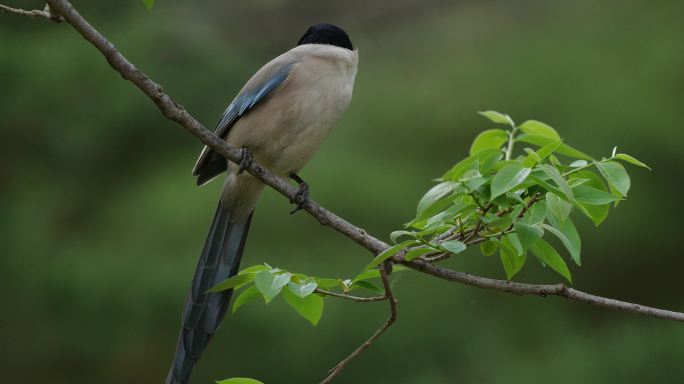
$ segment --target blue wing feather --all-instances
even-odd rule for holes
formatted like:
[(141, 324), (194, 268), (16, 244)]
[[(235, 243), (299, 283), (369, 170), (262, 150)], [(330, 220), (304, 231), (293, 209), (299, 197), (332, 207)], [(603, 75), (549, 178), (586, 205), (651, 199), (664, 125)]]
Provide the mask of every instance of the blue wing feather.
[[(234, 99), (222, 115), (215, 129), (215, 134), (220, 137), (225, 138), (234, 124), (243, 116), (256, 106), (279, 87), (289, 75), (293, 65), (294, 64), (290, 63), (282, 66), (269, 78), (258, 85), (246, 88)], [(200, 155), (193, 171), (193, 175), (197, 176), (197, 184), (200, 185), (204, 184), (227, 169), (227, 164), (224, 158), (213, 152), (210, 148), (205, 147)]]
[(229, 130), (236, 121), (274, 91), (277, 87), (281, 85), (288, 76), (291, 70), (292, 64), (288, 64), (283, 66), (277, 71), (267, 80), (252, 89), (244, 91), (239, 95), (235, 99), (228, 107), (221, 117), (216, 128), (216, 134), (223, 137)]

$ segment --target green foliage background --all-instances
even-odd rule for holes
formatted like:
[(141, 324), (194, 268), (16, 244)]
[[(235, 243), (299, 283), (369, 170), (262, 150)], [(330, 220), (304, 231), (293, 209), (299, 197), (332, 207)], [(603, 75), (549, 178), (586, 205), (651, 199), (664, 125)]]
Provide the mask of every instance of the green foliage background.
[[(502, 110), (522, 121), (532, 117), (553, 125), (571, 143), (597, 157), (609, 153), (614, 144), (653, 167), (654, 172), (630, 168), (633, 184), (629, 199), (597, 230), (586, 218), (576, 218), (583, 238), (583, 268), (572, 267), (574, 286), (591, 292), (684, 311), (682, 293), (681, 220), (676, 213), (681, 201), (684, 32), (682, 1), (521, 1), (517, 2), (377, 1), (316, 2), (312, 1), (157, 1), (151, 13), (137, 0), (109, 3), (76, 2), (76, 6), (129, 57), (210, 127), (243, 83), (265, 61), (291, 46), (308, 25), (323, 20), (344, 25), (359, 48), (361, 64), (352, 106), (313, 162), (303, 172), (317, 201), (380, 237), (414, 217), (415, 204), (436, 178), (466, 155), (472, 138), (489, 125), (474, 111), (489, 109)], [(200, 145), (184, 131), (163, 118), (150, 103), (106, 66), (105, 60), (67, 26), (1, 14), (0, 41), (0, 279), (4, 305), (0, 313), (0, 383), (82, 383), (161, 382), (170, 363), (179, 325), (181, 305), (204, 239), (221, 182), (197, 190), (189, 173)], [(399, 321), (389, 334), (344, 372), (339, 383), (532, 383), (678, 382), (684, 378), (684, 329), (677, 324), (574, 304), (553, 298), (517, 297), (460, 286), (408, 272), (398, 277)], [(232, 376), (255, 377), (267, 383), (314, 382), (385, 320), (387, 305), (327, 301), (325, 314), (315, 329), (278, 299), (267, 306), (249, 304), (228, 318), (195, 372), (197, 384)], [(258, 207), (245, 257), (247, 266), (263, 262), (313, 275), (352, 277), (370, 261), (368, 254), (305, 214), (290, 215), (286, 199), (267, 190)], [(446, 264), (460, 270), (505, 278), (497, 258), (478, 257), (476, 249), (451, 258)], [(516, 280), (557, 283), (561, 278), (530, 261)], [(38, 0), (16, 4), (42, 7)]]

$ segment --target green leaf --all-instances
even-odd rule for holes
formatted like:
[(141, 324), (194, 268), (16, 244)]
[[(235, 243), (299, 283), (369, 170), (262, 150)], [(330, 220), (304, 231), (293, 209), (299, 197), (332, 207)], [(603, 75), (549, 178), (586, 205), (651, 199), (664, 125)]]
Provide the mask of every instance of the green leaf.
[(476, 137), (471, 146), (469, 154), (472, 156), (481, 152), (488, 149), (499, 149), (503, 144), (507, 142), (508, 138), (508, 134), (506, 131), (499, 129), (490, 129), (482, 132)]
[(619, 199), (611, 194), (607, 192), (591, 187), (584, 185), (578, 185), (573, 188), (576, 200), (581, 203), (592, 205), (600, 205), (609, 204)]
[(488, 149), (480, 152), (473, 156), (470, 156), (465, 159), (460, 161), (442, 176), (442, 179), (447, 180), (457, 180), (467, 172), (474, 169), (476, 170), (479, 168), (482, 173), (488, 172), (491, 168), (497, 162), (503, 157), (503, 153), (497, 149)]
[[(448, 209), (437, 214), (425, 220), (415, 221), (415, 220), (410, 224), (419, 223), (425, 227), (416, 228), (422, 230), (417, 233), (417, 237), (427, 236), (427, 235), (442, 231), (446, 225), (448, 230), (452, 225), (444, 223), (450, 220), (455, 216), (458, 209), (457, 205), (451, 205)], [(413, 237), (416, 238), (415, 234)], [(396, 239), (394, 242), (397, 243)]]
[(508, 280), (511, 280), (522, 268), (526, 260), (526, 255), (527, 254), (523, 253), (519, 256), (514, 248), (505, 237), (504, 240), (500, 243), (499, 252), (502, 265), (506, 274)]
[(567, 219), (560, 228), (555, 227), (544, 224), (544, 228), (559, 238), (570, 254), (574, 262), (579, 266), (581, 266), (581, 260), (580, 256), (581, 252), (581, 239), (571, 219)]
[(538, 156), (536, 152), (528, 148), (524, 148), (525, 152), (529, 155), (522, 159), (522, 166), (527, 168), (531, 168), (538, 163), (541, 162), (541, 158)]
[(614, 157), (617, 159), (624, 161), (628, 163), (652, 170), (649, 166), (633, 157), (629, 155), (625, 154), (616, 154)]
[(525, 249), (524, 250), (521, 243), (519, 239), (515, 233), (509, 233), (504, 237), (502, 241), (511, 246), (515, 251), (516, 255), (521, 256), (527, 253)]
[(529, 120), (520, 125), (520, 129), (524, 132), (529, 134), (541, 136), (549, 139), (555, 141), (560, 141), (561, 139), (557, 132), (553, 128), (542, 122), (534, 120)]
[(494, 170), (497, 172), (506, 167), (510, 165), (514, 165), (516, 164), (520, 166), (521, 162), (517, 160), (503, 160), (498, 162), (494, 165)]
[(456, 180), (459, 178), (472, 167), (476, 160), (474, 157), (469, 157), (460, 161), (456, 164), (442, 176), (442, 180)]
[(567, 199), (566, 194), (558, 188), (550, 183), (546, 181), (533, 172), (530, 176), (528, 181), (521, 186), (527, 189), (535, 185), (539, 185), (540, 186), (547, 191), (562, 197), (562, 198)]
[(500, 150), (485, 150), (480, 152), (477, 156), (477, 162), (479, 166), (479, 170), (482, 175), (488, 174), (494, 167), (498, 161), (502, 159), (504, 155)]
[(543, 201), (539, 201), (532, 206), (525, 214), (522, 219), (523, 223), (533, 226), (543, 222), (546, 218), (547, 206)]
[[(575, 206), (594, 222), (597, 227), (605, 220), (609, 212), (609, 205), (592, 205), (584, 203), (575, 202)], [(570, 175), (570, 179), (577, 178), (590, 180), (583, 184), (606, 192), (606, 188), (600, 177), (593, 172), (589, 171), (580, 171)]]
[(272, 268), (266, 265), (262, 264), (257, 264), (259, 265), (256, 265), (245, 268), (238, 273), (240, 274), (255, 273), (266, 270), (271, 270)]
[(412, 238), (416, 238), (416, 236), (415, 232), (402, 230), (398, 230), (400, 231), (394, 231), (390, 233), (390, 238), (393, 243), (396, 243), (398, 238), (402, 236), (409, 236)]
[(590, 181), (589, 179), (582, 179), (574, 178), (568, 180), (568, 183), (570, 186), (572, 188), (576, 186), (584, 184)]
[(565, 262), (557, 251), (547, 242), (542, 239), (538, 239), (530, 248), (533, 253), (543, 264), (547, 265), (562, 276), (572, 284), (571, 274)]
[[(446, 231), (453, 226), (444, 222), (451, 219), (455, 216), (454, 215), (448, 214), (443, 215), (439, 214), (435, 216), (427, 221), (427, 226), (422, 230), (418, 233), (418, 237), (426, 237), (434, 235), (438, 235)], [(446, 212), (441, 213), (446, 213)]]
[(142, 0), (142, 1), (148, 10), (151, 10), (153, 7), (155, 0)]
[(232, 313), (234, 313), (242, 306), (248, 302), (258, 297), (261, 297), (262, 295), (255, 285), (252, 285), (241, 292), (235, 300), (232, 305)]
[(508, 115), (500, 113), (495, 111), (490, 110), (488, 111), (480, 111), (477, 113), (487, 118), (491, 121), (498, 124), (504, 124), (514, 126), (514, 122)]
[(552, 166), (547, 164), (542, 164), (541, 168), (546, 175), (558, 186), (559, 190), (563, 192), (568, 200), (571, 202), (573, 201), (573, 192), (564, 177), (559, 173), (557, 169)]
[(367, 281), (360, 281), (355, 283), (354, 283), (352, 287), (361, 287), (372, 291), (376, 293), (383, 294), (384, 294), (384, 290), (378, 286)]
[(530, 225), (520, 222), (516, 222), (514, 225), (515, 234), (516, 234), (524, 250), (527, 249), (543, 236), (543, 231), (540, 227)]
[[(454, 192), (455, 189), (460, 186), (460, 183), (452, 181), (447, 181), (438, 184), (431, 188), (420, 200), (417, 207), (417, 218), (426, 218), (433, 215), (450, 204), (451, 202), (445, 199)], [(435, 207), (434, 206), (441, 202), (442, 203)], [(437, 210), (434, 213), (433, 210)]]
[(577, 160), (573, 162), (568, 165), (573, 168), (583, 167), (588, 165), (588, 162), (585, 160)]
[(556, 141), (545, 145), (536, 151), (532, 151), (531, 149), (527, 148), (524, 149), (528, 155), (523, 161), (523, 166), (528, 167), (532, 167), (538, 163), (540, 163), (554, 152), (562, 143), (562, 141)]
[(542, 160), (547, 158), (548, 157), (558, 149), (562, 143), (562, 141), (555, 141), (543, 146), (536, 152), (538, 155)]
[(581, 212), (583, 212), (586, 216), (592, 220), (597, 227), (605, 220), (609, 212), (609, 205), (589, 205), (581, 203), (578, 203), (577, 206)]
[(449, 252), (455, 254), (461, 253), (462, 252), (467, 248), (466, 244), (460, 241), (456, 240), (449, 240), (451, 241), (446, 241), (440, 244), (441, 247), (445, 249)]
[(391, 257), (402, 249), (412, 244), (414, 244), (417, 242), (414, 240), (408, 240), (393, 246), (387, 249), (374, 258), (365, 268), (364, 271), (367, 271), (377, 266), (383, 262), (387, 259)]
[[(527, 133), (518, 136), (517, 140), (528, 143), (543, 147), (557, 141), (548, 137), (535, 134), (527, 134)], [(567, 156), (587, 160), (593, 160), (590, 156), (564, 143), (561, 143), (554, 152)]]
[(287, 285), (291, 278), (291, 273), (275, 274), (270, 271), (261, 271), (256, 274), (255, 280), (255, 284), (257, 288), (263, 295), (267, 303), (269, 302), (279, 294), (284, 286)]
[(554, 226), (559, 227), (564, 223), (570, 214), (572, 209), (572, 205), (551, 192), (547, 192), (546, 197), (547, 213), (547, 217)]
[[(500, 217), (486, 223), (489, 229), (490, 228), (496, 228), (505, 229), (509, 227), (513, 222), (513, 217), (509, 216), (504, 216), (506, 217)], [(485, 221), (484, 217), (483, 219), (482, 217), (483, 221)]]
[(318, 286), (318, 284), (314, 282), (309, 282), (305, 284), (299, 284), (292, 282), (288, 282), (288, 289), (297, 296), (303, 298), (311, 294), (315, 291)]
[(421, 248), (416, 248), (406, 253), (404, 257), (407, 261), (413, 260), (428, 253), (436, 251), (434, 248), (424, 247), (419, 247)]
[(380, 277), (380, 273), (379, 270), (375, 269), (371, 269), (363, 272), (359, 274), (352, 279), (351, 284), (353, 284), (359, 281)]
[(622, 196), (626, 196), (630, 188), (630, 179), (624, 167), (619, 163), (612, 161), (600, 162), (596, 164), (596, 165), (600, 172), (606, 179), (612, 187), (619, 192)]
[(490, 256), (494, 254), (498, 250), (499, 246), (497, 242), (492, 240), (488, 240), (483, 242), (480, 244), (480, 250), (482, 254), (486, 256)]
[(464, 182), (465, 187), (472, 191), (478, 190), (480, 187), (489, 181), (489, 180), (488, 176), (487, 178), (480, 176), (472, 178), (471, 178)]
[(537, 162), (541, 162), (542, 158), (541, 160), (541, 157), (537, 154), (538, 153), (530, 148), (524, 148), (524, 151)]
[(319, 287), (323, 289), (340, 288), (344, 289), (345, 288), (340, 279), (324, 278), (317, 278), (316, 281)]
[(553, 154), (549, 156), (549, 159), (553, 165), (558, 166), (562, 166), (562, 162), (554, 155)]
[(238, 288), (243, 285), (251, 282), (255, 280), (256, 273), (242, 273), (229, 278), (207, 290), (207, 292), (218, 292), (236, 288)]
[(231, 379), (219, 380), (221, 381), (216, 381), (216, 384), (265, 384), (262, 382), (254, 379), (248, 378), (229, 378)]
[(522, 167), (520, 164), (514, 163), (503, 168), (493, 177), (491, 184), (491, 199), (493, 199), (500, 195), (504, 194), (523, 182), (529, 176), (531, 169)]
[(324, 300), (319, 294), (311, 294), (303, 298), (296, 295), (289, 290), (283, 290), (283, 297), (288, 304), (300, 315), (309, 321), (314, 327), (318, 323), (322, 315), (324, 307)]

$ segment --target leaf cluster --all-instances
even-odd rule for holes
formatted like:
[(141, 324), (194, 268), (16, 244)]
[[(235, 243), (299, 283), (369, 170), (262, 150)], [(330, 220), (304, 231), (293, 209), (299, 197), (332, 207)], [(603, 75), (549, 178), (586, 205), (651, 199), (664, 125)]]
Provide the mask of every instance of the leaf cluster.
[[(645, 164), (630, 155), (618, 153), (616, 148), (609, 157), (598, 160), (565, 143), (556, 130), (543, 122), (530, 119), (517, 126), (509, 115), (493, 111), (479, 112), (498, 127), (481, 132), (472, 143), (468, 157), (459, 162), (441, 176), (436, 184), (418, 202), (415, 218), (405, 225), (405, 229), (393, 232), (391, 238), (395, 245), (376, 257), (368, 268), (376, 266), (388, 258), (401, 252), (406, 261), (419, 258), (429, 261), (436, 261), (462, 252), (470, 246), (478, 245), (482, 254), (488, 256), (498, 253), (507, 278), (512, 279), (523, 267), (530, 252), (540, 262), (571, 281), (571, 274), (565, 259), (553, 243), (560, 243), (571, 260), (581, 266), (581, 238), (571, 217), (572, 212), (579, 212), (591, 220), (597, 226), (605, 220), (611, 208), (626, 198), (631, 185), (630, 178), (621, 162), (648, 168)], [(523, 145), (522, 151), (514, 152), (516, 143)], [(558, 239), (549, 242), (549, 237)]]
[[(309, 276), (301, 273), (294, 273), (264, 264), (249, 267), (242, 270), (236, 275), (210, 288), (207, 292), (218, 292), (232, 289), (238, 292), (232, 306), (232, 312), (234, 313), (245, 304), (259, 297), (267, 304), (280, 295), (296, 312), (315, 326), (321, 318), (324, 308), (324, 298), (328, 296), (328, 292), (341, 294), (345, 295), (355, 290), (362, 289), (379, 294), (384, 294), (384, 290), (374, 281), (380, 278), (380, 272), (376, 269), (365, 270), (351, 279), (339, 279)], [(400, 271), (406, 268), (397, 267), (394, 272)]]

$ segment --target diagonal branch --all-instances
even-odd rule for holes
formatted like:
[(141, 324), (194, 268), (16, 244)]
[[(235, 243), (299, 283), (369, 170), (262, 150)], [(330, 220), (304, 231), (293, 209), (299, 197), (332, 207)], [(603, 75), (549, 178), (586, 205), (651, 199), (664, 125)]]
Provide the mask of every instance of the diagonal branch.
[(395, 259), (395, 260), (415, 270), (446, 280), (480, 288), (501, 291), (519, 295), (534, 295), (542, 297), (551, 296), (560, 296), (572, 301), (587, 303), (592, 305), (634, 313), (658, 318), (684, 322), (684, 313), (659, 309), (590, 294), (568, 287), (563, 284), (548, 285), (520, 283), (476, 276), (466, 273), (440, 267), (428, 262), (417, 260), (408, 262)]
[(344, 370), (349, 363), (372, 345), (379, 337), (383, 335), (392, 324), (396, 321), (397, 315), (397, 300), (395, 299), (391, 288), (387, 271), (387, 265), (383, 264), (380, 268), (381, 277), (385, 291), (384, 300), (388, 300), (390, 307), (390, 316), (383, 324), (371, 337), (344, 359), (329, 371), (329, 375), (319, 384), (327, 384), (332, 383), (335, 378)]

